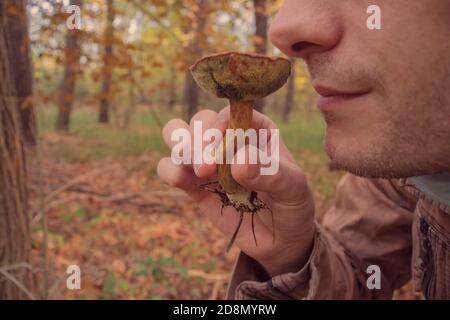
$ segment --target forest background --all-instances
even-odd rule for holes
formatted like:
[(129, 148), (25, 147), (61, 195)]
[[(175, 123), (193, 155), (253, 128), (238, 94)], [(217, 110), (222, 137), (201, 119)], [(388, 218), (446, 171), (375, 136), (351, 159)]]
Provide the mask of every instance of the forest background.
[[(0, 299), (223, 299), (232, 266), (238, 252), (236, 246), (226, 255), (227, 239), (205, 218), (183, 192), (168, 187), (157, 178), (155, 170), (159, 159), (170, 152), (161, 139), (161, 127), (170, 119), (178, 117), (188, 120), (200, 109), (221, 110), (227, 102), (204, 94), (197, 86), (187, 68), (203, 55), (230, 50), (278, 56), (282, 55), (267, 39), (268, 27), (281, 1), (269, 0), (1, 0), (0, 5), (0, 122), (1, 190), (0, 205)], [(336, 184), (343, 173), (330, 168), (323, 148), (324, 122), (314, 106), (316, 96), (309, 84), (307, 71), (302, 61), (291, 59), (293, 71), (287, 85), (271, 96), (257, 103), (256, 108), (270, 116), (280, 128), (282, 137), (309, 179), (314, 193), (319, 221), (332, 203)], [(81, 290), (69, 290), (66, 285), (69, 265), (78, 265), (82, 273)], [(397, 298), (419, 298), (411, 295), (409, 285), (395, 293)]]

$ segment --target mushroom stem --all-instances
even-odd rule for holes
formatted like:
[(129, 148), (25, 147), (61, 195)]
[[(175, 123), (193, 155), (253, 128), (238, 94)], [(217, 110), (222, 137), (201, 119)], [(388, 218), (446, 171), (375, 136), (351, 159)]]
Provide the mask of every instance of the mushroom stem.
[[(234, 205), (237, 210), (250, 210), (254, 209), (254, 204), (252, 200), (252, 192), (239, 184), (232, 176), (231, 171), (231, 165), (226, 163), (226, 154), (229, 147), (234, 148), (233, 155), (237, 150), (237, 144), (233, 141), (226, 141), (226, 137), (224, 137), (222, 152), (222, 164), (218, 164), (218, 179), (219, 183), (227, 195), (230, 202)], [(230, 100), (230, 116), (229, 129), (241, 129), (245, 131), (251, 127), (253, 112), (252, 101), (240, 101)]]
[(252, 118), (253, 114), (253, 101), (238, 101), (230, 100), (230, 123), (229, 128), (234, 129), (242, 129), (245, 131), (251, 127)]

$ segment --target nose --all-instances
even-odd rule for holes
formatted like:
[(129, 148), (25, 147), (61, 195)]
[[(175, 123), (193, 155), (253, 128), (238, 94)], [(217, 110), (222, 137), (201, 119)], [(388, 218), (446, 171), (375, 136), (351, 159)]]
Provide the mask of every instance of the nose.
[(338, 9), (336, 6), (341, 1), (329, 0), (286, 0), (279, 10), (270, 27), (269, 36), (272, 43), (288, 56), (306, 59), (311, 55), (316, 53), (325, 52), (332, 49), (340, 42), (343, 32), (343, 25), (341, 19), (337, 13)]

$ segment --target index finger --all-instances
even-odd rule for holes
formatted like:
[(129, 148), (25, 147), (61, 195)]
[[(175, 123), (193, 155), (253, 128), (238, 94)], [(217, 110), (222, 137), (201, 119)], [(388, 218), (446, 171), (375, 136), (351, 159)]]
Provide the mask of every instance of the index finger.
[(176, 118), (169, 121), (164, 127), (162, 131), (162, 133), (163, 139), (167, 146), (171, 149), (176, 145), (180, 142), (174, 141), (172, 139), (172, 134), (175, 130), (179, 129), (183, 129), (189, 131), (189, 125), (184, 121), (180, 119)]

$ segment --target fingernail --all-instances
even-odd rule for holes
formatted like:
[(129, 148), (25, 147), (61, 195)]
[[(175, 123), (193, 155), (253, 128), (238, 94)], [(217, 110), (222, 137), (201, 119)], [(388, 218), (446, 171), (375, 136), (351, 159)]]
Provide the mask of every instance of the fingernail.
[(257, 164), (249, 164), (248, 167), (247, 175), (249, 180), (251, 180), (255, 178), (259, 175), (260, 169), (259, 165)]
[(199, 170), (201, 166), (201, 164), (193, 164), (193, 167), (196, 174), (198, 174)]

